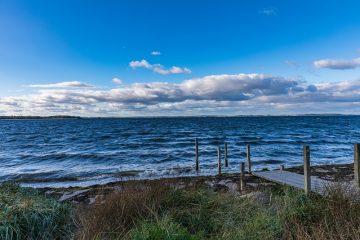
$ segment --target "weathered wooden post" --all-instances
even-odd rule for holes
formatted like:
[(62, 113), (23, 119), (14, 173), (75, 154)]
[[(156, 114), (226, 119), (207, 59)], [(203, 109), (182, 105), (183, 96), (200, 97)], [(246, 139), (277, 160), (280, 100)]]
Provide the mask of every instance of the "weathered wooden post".
[(355, 144), (354, 147), (354, 176), (355, 186), (358, 188), (360, 188), (360, 144)]
[(243, 191), (245, 187), (245, 163), (243, 162), (241, 162), (241, 170), (240, 185), (240, 190)]
[(221, 175), (221, 169), (222, 171), (221, 166), (222, 168), (221, 163), (221, 156), (220, 147), (217, 147), (218, 162), (218, 175)]
[(252, 169), (251, 163), (250, 148), (250, 144), (247, 144), (246, 147), (247, 158), (248, 164), (248, 172), (251, 176), (252, 173), (252, 171), (251, 167)]
[(199, 139), (195, 138), (195, 168), (198, 173), (199, 171), (199, 153), (198, 144), (198, 140)]
[(306, 195), (307, 195), (311, 193), (311, 177), (310, 160), (310, 150), (309, 146), (304, 146), (303, 148), (304, 166), (304, 190)]
[(225, 167), (228, 167), (228, 163), (227, 150), (227, 143), (225, 143), (224, 146), (224, 157)]

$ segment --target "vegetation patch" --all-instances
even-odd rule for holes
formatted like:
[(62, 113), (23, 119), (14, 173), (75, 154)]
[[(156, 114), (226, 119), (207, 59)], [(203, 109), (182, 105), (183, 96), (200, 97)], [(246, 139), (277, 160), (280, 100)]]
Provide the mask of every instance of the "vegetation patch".
[(8, 240), (13, 239), (27, 239), (31, 240), (46, 239), (71, 239), (73, 230), (72, 223), (72, 207), (68, 204), (64, 203), (60, 203), (53, 199), (44, 197), (36, 190), (28, 188), (22, 188), (14, 184), (6, 183), (0, 185), (0, 239)]
[(4, 184), (0, 186), (0, 239), (77, 239), (81, 240), (102, 239), (149, 240), (192, 240), (259, 239), (263, 240), (284, 239), (359, 239), (360, 233), (360, 193), (345, 185), (333, 185), (329, 188), (324, 196), (313, 195), (307, 196), (302, 192), (288, 187), (273, 185), (259, 188), (255, 191), (235, 192), (220, 191), (205, 185), (189, 185), (179, 188), (163, 180), (138, 183), (134, 182), (129, 182), (118, 191), (102, 195), (92, 205), (80, 204), (76, 206), (75, 217), (73, 217), (73, 207), (65, 203), (60, 203), (50, 198), (46, 198), (35, 190), (21, 187), (13, 184)]

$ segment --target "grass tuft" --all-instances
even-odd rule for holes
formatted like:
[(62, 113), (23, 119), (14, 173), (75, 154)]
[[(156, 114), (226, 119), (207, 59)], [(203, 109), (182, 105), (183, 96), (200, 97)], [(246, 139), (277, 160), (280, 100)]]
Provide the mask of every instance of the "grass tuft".
[(153, 221), (147, 221), (140, 223), (138, 227), (131, 233), (131, 239), (136, 240), (150, 240), (154, 239), (169, 240), (193, 240), (200, 239), (202, 236), (195, 236), (190, 234), (187, 229), (183, 227), (179, 224), (175, 222), (168, 216), (164, 216), (163, 218)]
[(22, 188), (17, 185), (10, 183), (5, 183), (0, 185), (0, 239), (8, 240), (17, 239), (41, 240), (42, 239), (68, 239), (72, 237), (72, 210), (71, 206), (65, 203), (60, 203), (52, 199), (40, 195), (38, 191), (28, 188)]

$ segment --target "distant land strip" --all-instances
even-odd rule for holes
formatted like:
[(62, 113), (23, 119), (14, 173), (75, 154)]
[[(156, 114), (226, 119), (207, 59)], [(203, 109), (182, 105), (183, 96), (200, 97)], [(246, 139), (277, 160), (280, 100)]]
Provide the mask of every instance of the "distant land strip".
[(309, 113), (311, 114), (299, 114), (277, 115), (228, 115), (230, 116), (224, 115), (206, 115), (184, 116), (134, 116), (124, 117), (126, 116), (120, 117), (111, 116), (107, 117), (85, 117), (65, 115), (43, 116), (0, 116), (0, 120), (6, 120), (27, 119), (111, 119), (134, 118), (196, 118), (217, 117), (221, 118), (222, 117), (226, 118), (237, 117), (288, 117), (315, 116), (313, 117), (320, 116), (360, 116), (356, 114), (341, 114), (331, 113), (317, 114), (313, 114)]
[(75, 116), (57, 115), (59, 116), (0, 116), (0, 119), (32, 119), (81, 119), (81, 117)]

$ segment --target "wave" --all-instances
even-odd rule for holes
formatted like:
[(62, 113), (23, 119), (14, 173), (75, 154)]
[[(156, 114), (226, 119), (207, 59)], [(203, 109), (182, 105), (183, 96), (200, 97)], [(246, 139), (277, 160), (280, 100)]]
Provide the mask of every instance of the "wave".
[(353, 144), (360, 139), (360, 117), (338, 116), (332, 117), (264, 117), (204, 118), (110, 119), (102, 119), (67, 121), (44, 121), (40, 122), (18, 121), (0, 121), (0, 181), (11, 180), (35, 184), (41, 182), (45, 184), (51, 182), (70, 184), (87, 181), (106, 181), (117, 179), (116, 173), (126, 175), (132, 173), (134, 178), (148, 178), (168, 175), (197, 174), (192, 170), (195, 159), (195, 151), (194, 140), (196, 136), (199, 141), (199, 157), (202, 174), (216, 174), (217, 156), (216, 148), (220, 146), (222, 157), (224, 153), (224, 143), (228, 142), (228, 155), (231, 166), (228, 171), (238, 171), (239, 161), (246, 161), (246, 144), (251, 144), (251, 153), (254, 164), (257, 168), (277, 168), (279, 164), (287, 164), (302, 163), (302, 145), (310, 145), (311, 153), (311, 160), (313, 164), (329, 162), (344, 163), (352, 161)]

